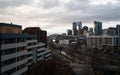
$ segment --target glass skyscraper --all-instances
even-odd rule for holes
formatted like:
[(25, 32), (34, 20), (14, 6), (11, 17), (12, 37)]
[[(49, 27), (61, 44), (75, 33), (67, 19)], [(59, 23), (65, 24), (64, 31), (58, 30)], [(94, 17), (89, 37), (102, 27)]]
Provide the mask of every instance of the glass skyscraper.
[(80, 35), (80, 32), (82, 28), (82, 22), (73, 22), (73, 35), (78, 36), (76, 35)]
[(76, 37), (77, 33), (77, 22), (73, 22), (73, 35), (75, 35)]
[(102, 22), (96, 21), (94, 21), (94, 27), (95, 35), (102, 35)]
[(116, 30), (116, 34), (120, 36), (120, 25), (117, 25)]

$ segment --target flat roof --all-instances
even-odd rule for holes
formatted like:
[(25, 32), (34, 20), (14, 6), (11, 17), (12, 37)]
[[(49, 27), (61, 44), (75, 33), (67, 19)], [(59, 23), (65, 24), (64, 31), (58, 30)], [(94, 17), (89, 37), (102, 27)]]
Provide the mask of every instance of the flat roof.
[(18, 28), (22, 28), (22, 26), (20, 25), (14, 24), (10, 23), (12, 24), (6, 23), (0, 23), (0, 26), (12, 27)]

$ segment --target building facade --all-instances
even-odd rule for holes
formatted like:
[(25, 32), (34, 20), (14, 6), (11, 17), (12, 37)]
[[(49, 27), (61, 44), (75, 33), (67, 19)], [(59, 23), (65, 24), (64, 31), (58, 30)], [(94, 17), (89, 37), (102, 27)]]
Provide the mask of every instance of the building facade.
[(116, 28), (112, 27), (109, 27), (108, 30), (108, 35), (116, 35)]
[(102, 22), (94, 21), (94, 29), (95, 35), (102, 35)]
[(82, 27), (82, 22), (73, 22), (73, 35), (76, 36), (80, 35)]
[(78, 24), (78, 35), (82, 34), (81, 33), (82, 26), (82, 22), (77, 22)]
[(107, 46), (119, 46), (120, 41), (119, 36), (111, 36), (105, 35), (103, 36), (88, 36), (87, 39), (87, 46), (92, 48), (96, 48), (101, 49), (104, 48), (102, 47), (106, 45)]
[[(45, 45), (46, 44), (42, 42), (38, 42), (37, 36), (33, 35), (26, 34), (22, 34), (22, 26), (18, 25), (2, 23), (0, 23), (0, 29), (4, 28), (4, 29), (0, 31), (0, 39), (1, 43), (0, 44), (1, 44), (0, 51), (1, 55), (0, 53), (0, 74), (3, 75), (28, 75), (29, 72), (33, 70), (32, 68), (32, 64), (36, 64), (40, 62), (41, 61), (49, 61), (47, 60), (51, 59), (51, 50), (46, 49)], [(9, 30), (9, 31), (6, 30), (10, 29)], [(15, 31), (14, 29), (15, 27)]]
[(78, 34), (77, 29), (77, 23), (75, 22), (73, 22), (73, 35), (76, 36), (77, 36), (77, 32)]
[(47, 48), (47, 32), (44, 30), (42, 30), (38, 27), (28, 27), (24, 29), (23, 32), (24, 33), (32, 35), (37, 35), (38, 42), (44, 42)]

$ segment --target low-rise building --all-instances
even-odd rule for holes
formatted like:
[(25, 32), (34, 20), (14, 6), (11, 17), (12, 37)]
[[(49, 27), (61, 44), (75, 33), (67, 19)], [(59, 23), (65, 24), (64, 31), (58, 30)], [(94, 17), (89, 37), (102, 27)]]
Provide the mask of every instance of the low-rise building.
[(102, 36), (88, 36), (87, 39), (87, 46), (93, 48), (97, 48), (102, 49), (104, 45), (113, 46), (118, 46), (120, 42), (119, 36), (112, 36), (104, 35)]

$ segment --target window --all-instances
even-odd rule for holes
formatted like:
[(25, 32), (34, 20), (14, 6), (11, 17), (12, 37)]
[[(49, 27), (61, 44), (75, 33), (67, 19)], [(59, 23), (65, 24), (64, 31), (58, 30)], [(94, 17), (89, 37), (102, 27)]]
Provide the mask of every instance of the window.
[(23, 60), (23, 59), (27, 58), (27, 55), (25, 55), (17, 57), (17, 61)]
[(18, 52), (26, 50), (26, 47), (18, 47), (17, 49), (17, 53)]
[(23, 64), (17, 67), (17, 70), (19, 70), (25, 67), (26, 67), (26, 63)]
[(15, 72), (16, 72), (16, 68), (16, 67), (9, 70), (4, 72), (2, 75), (9, 75)]
[(6, 66), (16, 62), (16, 58), (11, 58), (13, 59), (6, 60), (2, 62), (2, 66)]
[(16, 48), (12, 48), (12, 49), (1, 50), (1, 54), (4, 55), (15, 53), (16, 53)]

